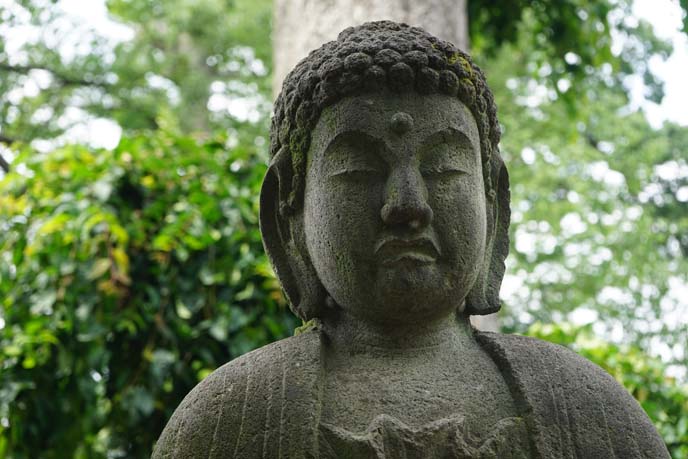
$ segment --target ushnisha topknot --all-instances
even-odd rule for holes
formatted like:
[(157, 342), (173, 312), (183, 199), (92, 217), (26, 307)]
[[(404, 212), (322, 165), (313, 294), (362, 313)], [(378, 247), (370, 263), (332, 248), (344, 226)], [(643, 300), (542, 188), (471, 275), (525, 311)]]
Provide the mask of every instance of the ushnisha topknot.
[(500, 161), (498, 147), (500, 133), (494, 99), (483, 74), (468, 55), (450, 43), (439, 39), (419, 28), (390, 21), (376, 21), (345, 29), (336, 40), (326, 43), (303, 59), (285, 78), (282, 89), (275, 103), (271, 127), (271, 159), (282, 150), (287, 148), (291, 161), (291, 171), (281, 171), (290, 174), (290, 190), (281, 189), (280, 213), (292, 213), (302, 206), (307, 151), (310, 145), (310, 133), (317, 122), (323, 109), (348, 96), (378, 92), (386, 89), (396, 92), (416, 91), (421, 94), (438, 93), (456, 97), (469, 108), (475, 118), (479, 132), (485, 189), (491, 201), (494, 197), (495, 183), (491, 173), (493, 161)]

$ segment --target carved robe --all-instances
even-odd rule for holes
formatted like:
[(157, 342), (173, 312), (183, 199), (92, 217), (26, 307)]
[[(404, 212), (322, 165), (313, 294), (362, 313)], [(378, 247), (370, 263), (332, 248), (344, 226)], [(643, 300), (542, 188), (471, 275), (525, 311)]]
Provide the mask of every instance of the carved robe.
[(611, 376), (595, 365), (563, 347), (527, 337), (489, 333), (476, 333), (476, 339), (496, 363), (511, 391), (520, 416), (503, 420), (482, 444), (471, 444), (470, 439), (461, 437), (462, 417), (441, 420), (419, 429), (412, 429), (389, 416), (380, 416), (374, 420), (366, 433), (354, 435), (333, 426), (321, 425), (319, 418), (322, 394), (322, 338), (320, 330), (313, 330), (258, 349), (221, 367), (200, 383), (180, 404), (160, 437), (153, 454), (153, 459), (298, 458), (452, 458), (489, 458), (598, 459), (647, 459), (670, 458), (665, 445), (641, 407)]

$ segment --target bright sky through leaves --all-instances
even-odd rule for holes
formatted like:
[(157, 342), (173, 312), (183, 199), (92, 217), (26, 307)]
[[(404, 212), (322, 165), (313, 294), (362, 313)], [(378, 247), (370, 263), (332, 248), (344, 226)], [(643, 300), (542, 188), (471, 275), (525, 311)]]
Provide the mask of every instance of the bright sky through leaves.
[[(680, 31), (682, 12), (677, 3), (670, 0), (635, 0), (633, 10), (636, 17), (650, 21), (659, 37), (671, 40), (675, 50), (668, 60), (654, 59), (648, 65), (665, 83), (665, 97), (660, 105), (647, 101), (644, 97), (645, 88), (641, 77), (630, 77), (627, 82), (630, 89), (632, 108), (643, 107), (652, 126), (658, 127), (665, 120), (673, 121), (682, 125), (688, 125), (688, 112), (685, 108), (685, 103), (688, 99), (688, 88), (683, 79), (688, 72), (688, 37)], [(65, 60), (71, 60), (75, 54), (90, 52), (84, 38), (95, 31), (113, 45), (133, 38), (133, 30), (110, 19), (103, 0), (92, 0), (85, 2), (78, 0), (62, 0), (57, 4), (66, 14), (63, 26), (73, 29), (60, 47), (60, 51)], [(121, 129), (111, 120), (90, 118), (78, 109), (71, 112), (72, 121), (82, 118), (83, 122), (72, 127), (64, 136), (64, 140), (90, 144), (97, 147), (113, 148), (119, 140)], [(230, 99), (225, 95), (214, 94), (207, 103), (211, 111), (225, 110), (234, 116), (250, 120), (256, 118), (256, 105), (260, 103), (255, 96)], [(38, 36), (38, 26), (28, 25), (18, 30), (13, 28), (11, 36), (0, 26), (0, 34), (6, 42), (6, 46), (10, 55), (24, 43)], [(22, 90), (30, 93), (39, 90), (41, 74), (36, 71)], [(0, 0), (0, 4), (13, 5), (14, 0)], [(36, 147), (49, 148), (49, 143), (40, 142)], [(633, 21), (638, 19), (630, 17), (623, 20)], [(622, 49), (619, 42), (613, 49)], [(568, 81), (560, 81), (564, 86)]]

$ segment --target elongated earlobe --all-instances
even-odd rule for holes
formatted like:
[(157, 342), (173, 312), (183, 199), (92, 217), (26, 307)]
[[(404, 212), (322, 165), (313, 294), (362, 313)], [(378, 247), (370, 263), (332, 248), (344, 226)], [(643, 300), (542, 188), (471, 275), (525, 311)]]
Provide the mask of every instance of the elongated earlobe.
[(473, 287), (467, 296), (465, 312), (470, 315), (483, 315), (497, 312), (501, 306), (499, 298), (499, 294), (505, 269), (504, 263), (509, 251), (510, 196), (508, 171), (499, 156), (495, 155), (492, 160), (492, 175), (495, 179), (494, 189), (495, 193), (491, 203), (488, 201), (487, 241), (485, 257), (481, 271)]
[(291, 179), (291, 165), (289, 153), (286, 149), (277, 153), (271, 162), (263, 182), (260, 197), (260, 226), (264, 247), (273, 268), (293, 312), (305, 321), (318, 317), (325, 300), (326, 293), (313, 267), (305, 245), (305, 236), (302, 215), (286, 205)]

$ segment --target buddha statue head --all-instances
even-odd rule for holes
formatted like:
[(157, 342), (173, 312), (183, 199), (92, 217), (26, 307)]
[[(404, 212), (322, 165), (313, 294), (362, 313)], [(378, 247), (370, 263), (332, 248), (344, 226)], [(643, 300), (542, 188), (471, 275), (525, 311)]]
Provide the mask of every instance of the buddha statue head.
[(508, 247), (509, 202), (508, 175), (498, 151), (500, 132), (493, 97), (480, 70), (464, 52), (418, 28), (383, 20), (344, 30), (337, 39), (310, 53), (286, 78), (275, 106), (271, 129), (271, 160), (261, 193), (260, 221), (265, 247), (294, 312), (304, 320), (327, 317), (330, 308), (345, 307), (369, 320), (411, 320), (446, 313), (448, 307), (466, 315), (495, 313), (499, 308), (499, 293)]

